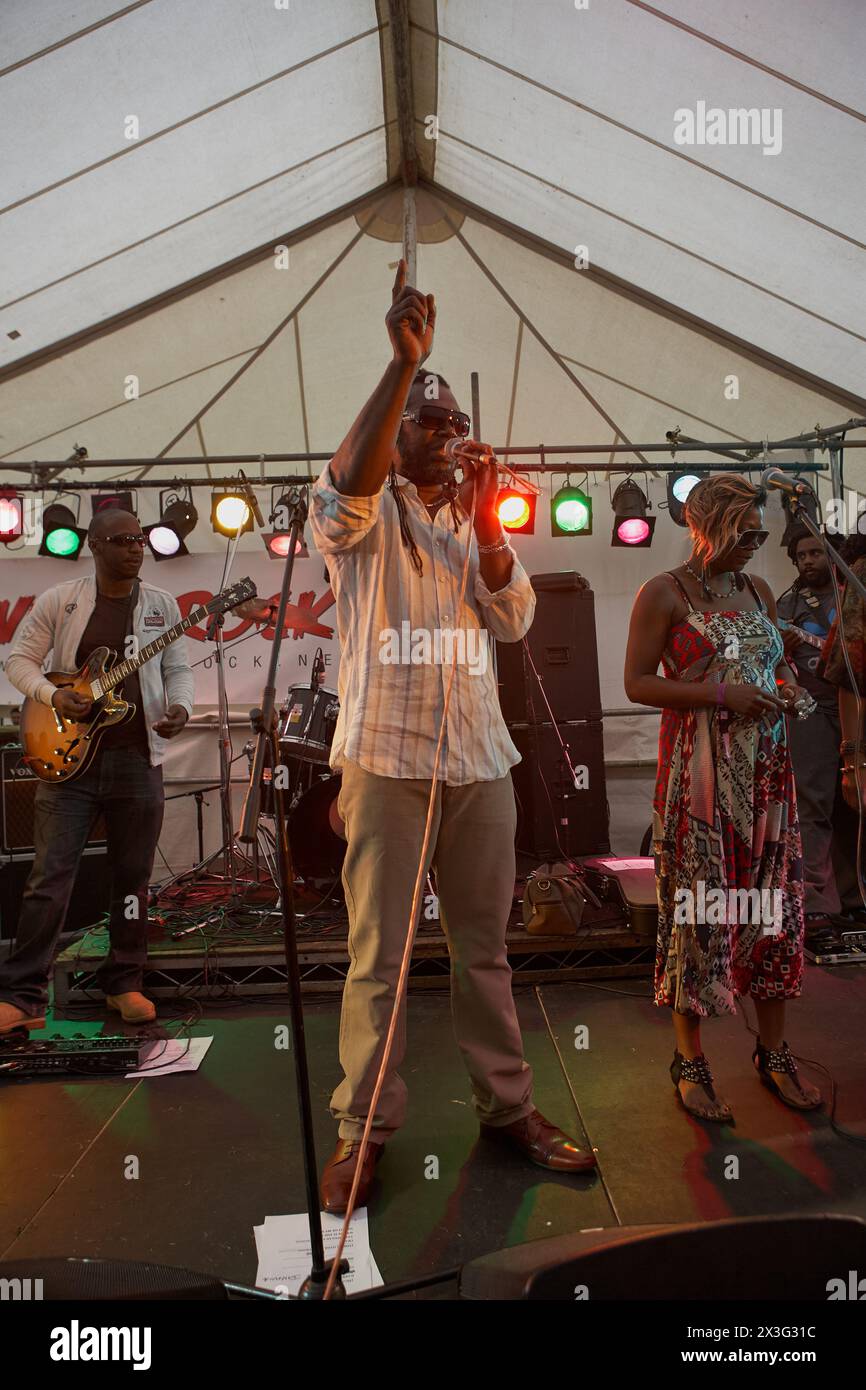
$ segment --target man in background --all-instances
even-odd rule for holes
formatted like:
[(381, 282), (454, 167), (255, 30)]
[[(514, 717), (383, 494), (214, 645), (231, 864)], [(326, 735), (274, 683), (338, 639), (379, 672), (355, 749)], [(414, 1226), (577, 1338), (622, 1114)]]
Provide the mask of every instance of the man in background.
[(839, 751), (841, 736), (836, 687), (819, 675), (820, 650), (836, 615), (834, 590), (828, 562), (821, 542), (802, 527), (795, 528), (788, 545), (788, 555), (797, 570), (797, 579), (777, 601), (778, 618), (793, 626), (782, 632), (787, 660), (793, 662), (800, 683), (815, 699), (818, 708), (808, 720), (788, 720), (788, 734), (795, 777), (804, 864), (805, 908), (807, 938), (833, 927), (841, 912), (857, 912), (861, 907), (855, 871), (856, 819), (842, 798), (839, 771)]

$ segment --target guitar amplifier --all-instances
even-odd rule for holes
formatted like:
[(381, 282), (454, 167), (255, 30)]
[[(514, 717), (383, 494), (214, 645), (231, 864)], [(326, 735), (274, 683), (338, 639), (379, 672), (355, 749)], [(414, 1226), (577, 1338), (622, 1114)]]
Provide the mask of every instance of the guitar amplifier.
[[(0, 748), (0, 857), (25, 857), (34, 854), (34, 799), (39, 780), (27, 763), (22, 760), (23, 748), (17, 744), (9, 744)], [(89, 849), (105, 849), (106, 835), (104, 820), (101, 813), (91, 830), (87, 843)]]

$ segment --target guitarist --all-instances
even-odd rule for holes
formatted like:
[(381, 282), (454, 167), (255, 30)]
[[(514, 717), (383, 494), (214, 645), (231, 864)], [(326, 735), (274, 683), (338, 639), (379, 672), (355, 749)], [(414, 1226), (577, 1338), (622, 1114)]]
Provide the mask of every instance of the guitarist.
[[(832, 918), (850, 906), (861, 906), (856, 883), (856, 821), (842, 799), (839, 775), (840, 728), (836, 687), (819, 675), (820, 648), (806, 643), (795, 631), (782, 630), (786, 658), (794, 663), (800, 683), (817, 702), (817, 710), (807, 722), (789, 721), (788, 730), (796, 786), (804, 862), (806, 934), (812, 936), (833, 926)], [(799, 574), (795, 582), (777, 601), (778, 617), (815, 637), (825, 639), (835, 617), (834, 591), (829, 566), (821, 543), (802, 526), (793, 530), (787, 552)]]
[[(192, 711), (195, 684), (182, 638), (128, 677), (117, 693), (137, 707), (133, 718), (105, 729), (84, 772), (63, 784), (38, 783), (35, 796), (34, 862), (23, 896), (14, 951), (0, 967), (0, 1034), (44, 1026), (50, 970), (80, 860), (92, 826), (101, 811), (106, 823), (110, 885), (110, 952), (96, 975), (110, 1007), (129, 1023), (147, 1023), (156, 1017), (154, 1005), (140, 992), (146, 956), (147, 891), (163, 817), (164, 798), (161, 766), (167, 740), (180, 733)], [(74, 579), (41, 593), (18, 632), (6, 664), (8, 678), (25, 696), (55, 707), (62, 715), (81, 720), (91, 703), (71, 690), (58, 689), (43, 676), (49, 652), (56, 670), (76, 671), (96, 647), (107, 646), (121, 659), (134, 654), (181, 619), (174, 597), (138, 579), (146, 542), (137, 516), (114, 508), (96, 513), (87, 536), (95, 563), (95, 575)]]

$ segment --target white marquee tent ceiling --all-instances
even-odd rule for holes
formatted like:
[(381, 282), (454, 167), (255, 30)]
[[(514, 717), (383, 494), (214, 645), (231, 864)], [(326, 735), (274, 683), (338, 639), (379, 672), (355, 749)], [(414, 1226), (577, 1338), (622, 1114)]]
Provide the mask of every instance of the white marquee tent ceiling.
[[(364, 222), (401, 167), (387, 3), (370, 0), (144, 0), (121, 7), (109, 0), (8, 0), (0, 9), (0, 118), (5, 135), (0, 240), (4, 290), (0, 326), (0, 455), (7, 461), (64, 458), (79, 435), (93, 457), (157, 456), (324, 276), (323, 283), (216, 406), (170, 450), (182, 456), (332, 448), (387, 350), (380, 324), (397, 245), (363, 235), (329, 274)], [(558, 0), (415, 0), (409, 6), (415, 129), (420, 177), (445, 197), (444, 209), (468, 244), (629, 440), (652, 439), (677, 423), (696, 437), (778, 437), (863, 412), (866, 347), (862, 263), (866, 205), (862, 12), (858, 0), (738, 0), (592, 1), (585, 10)], [(439, 217), (448, 239), (421, 247), (418, 276), (443, 303), (437, 358), (460, 383), (472, 366), (482, 368), (486, 433), (518, 440), (612, 440), (611, 429), (528, 332), (524, 332), (514, 393), (518, 317)], [(700, 104), (781, 111), (781, 150), (772, 155), (755, 145), (676, 145), (674, 112)], [(741, 377), (740, 400), (726, 401), (722, 383), (731, 372)], [(291, 244), (288, 271), (274, 267), (273, 247)], [(591, 268), (577, 272), (570, 261), (578, 246), (586, 246)], [(138, 376), (142, 399), (125, 401), (124, 381)], [(438, 140), (424, 139), (432, 115), (438, 119)]]

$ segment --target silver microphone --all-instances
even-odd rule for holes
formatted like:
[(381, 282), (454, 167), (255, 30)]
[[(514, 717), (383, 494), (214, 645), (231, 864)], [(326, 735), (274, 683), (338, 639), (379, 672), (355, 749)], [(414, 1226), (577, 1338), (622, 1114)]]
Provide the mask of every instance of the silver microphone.
[(799, 494), (811, 490), (808, 484), (801, 479), (796, 478), (776, 468), (768, 468), (761, 473), (760, 485), (764, 488), (776, 488), (790, 494)]
[(238, 476), (241, 483), (241, 489), (254, 515), (257, 524), (260, 530), (264, 530), (265, 524), (255, 493), (243, 470), (238, 470)]

